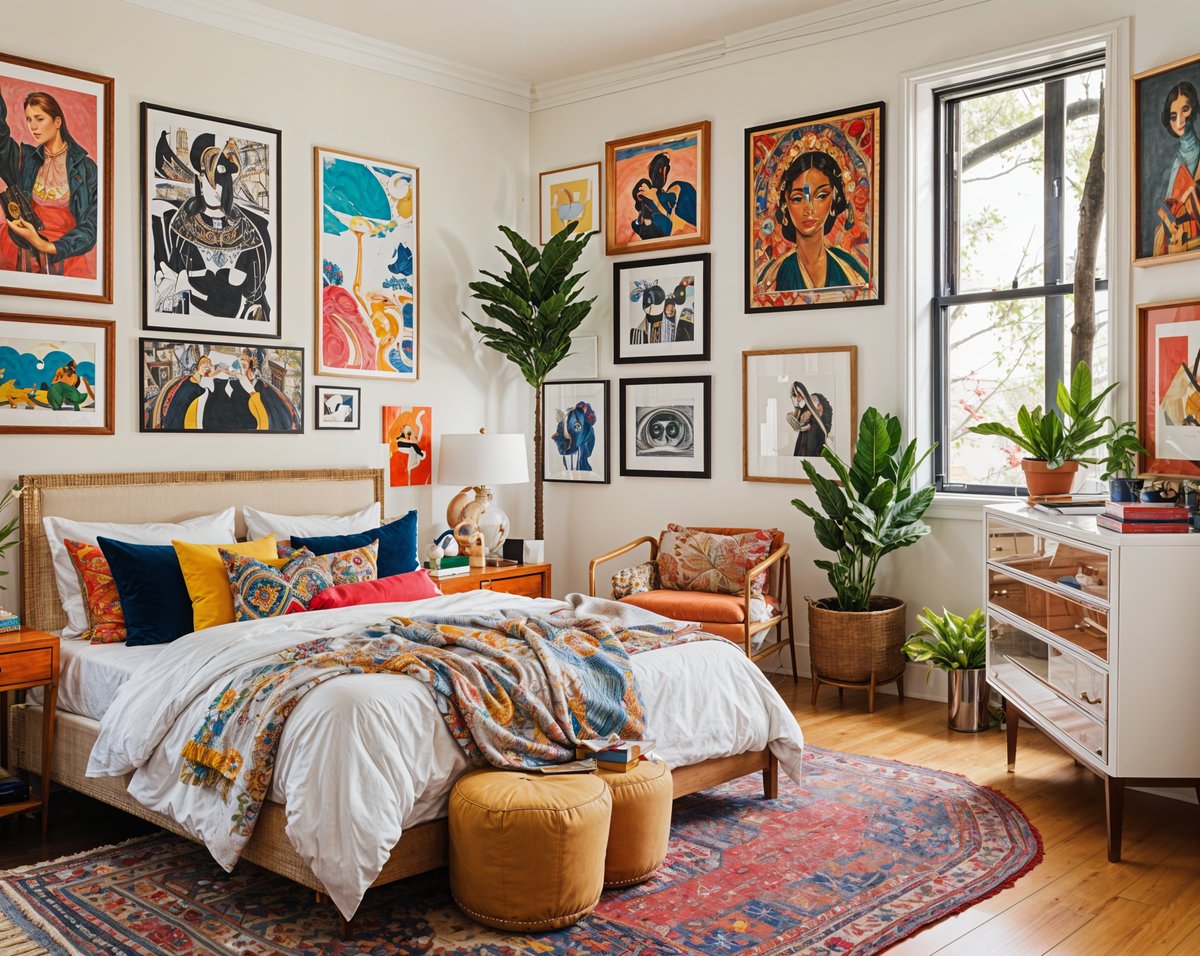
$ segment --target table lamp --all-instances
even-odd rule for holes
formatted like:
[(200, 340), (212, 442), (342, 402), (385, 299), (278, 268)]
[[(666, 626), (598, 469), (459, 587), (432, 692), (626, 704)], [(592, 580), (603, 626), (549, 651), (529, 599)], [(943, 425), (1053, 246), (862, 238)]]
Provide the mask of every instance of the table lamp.
[(489, 553), (498, 554), (509, 532), (509, 518), (495, 503), (490, 485), (525, 483), (529, 481), (527, 464), (526, 437), (521, 434), (488, 434), (481, 428), (478, 434), (445, 434), (441, 436), (438, 475), (438, 484), (467, 485), (448, 503), (447, 522), (460, 546), (460, 553), (466, 554), (476, 533), (483, 535), (483, 544)]

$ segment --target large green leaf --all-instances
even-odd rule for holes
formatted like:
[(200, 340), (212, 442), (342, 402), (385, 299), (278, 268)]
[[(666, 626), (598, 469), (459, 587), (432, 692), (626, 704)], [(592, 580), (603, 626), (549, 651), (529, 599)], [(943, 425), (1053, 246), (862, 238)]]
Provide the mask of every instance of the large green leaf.
[(501, 225), (497, 228), (507, 237), (519, 256), (521, 261), (526, 268), (533, 266), (539, 262), (541, 255), (533, 244), (524, 239), (519, 233), (507, 226)]
[(850, 506), (843, 491), (836, 483), (821, 475), (814, 470), (810, 477), (815, 491), (822, 506), (828, 516), (835, 520), (843, 519), (850, 511)]
[(882, 472), (884, 462), (895, 451), (897, 444), (883, 414), (873, 407), (869, 407), (860, 420), (858, 435), (851, 463), (850, 474), (855, 490), (860, 498), (865, 498), (875, 486)]

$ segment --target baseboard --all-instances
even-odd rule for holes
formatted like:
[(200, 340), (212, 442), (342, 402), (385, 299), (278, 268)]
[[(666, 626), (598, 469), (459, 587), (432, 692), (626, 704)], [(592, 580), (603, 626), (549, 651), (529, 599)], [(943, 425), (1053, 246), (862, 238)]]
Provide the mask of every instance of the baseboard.
[[(947, 680), (944, 672), (927, 664), (908, 663), (905, 672), (905, 697), (945, 703), (947, 695)], [(765, 672), (791, 676), (790, 661), (786, 650), (763, 662), (763, 668)], [(808, 645), (797, 643), (797, 669), (800, 677), (808, 678), (811, 672), (811, 659)], [(898, 696), (895, 683), (880, 686), (875, 693), (885, 695)]]

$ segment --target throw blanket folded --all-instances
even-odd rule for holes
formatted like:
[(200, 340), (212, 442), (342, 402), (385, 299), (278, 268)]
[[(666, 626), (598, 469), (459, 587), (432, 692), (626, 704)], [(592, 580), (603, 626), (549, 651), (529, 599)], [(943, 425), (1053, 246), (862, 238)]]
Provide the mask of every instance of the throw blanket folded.
[(672, 622), (615, 627), (599, 618), (547, 617), (503, 613), (411, 619), (396, 617), (351, 636), (311, 640), (252, 663), (234, 675), (212, 700), (201, 727), (181, 750), (185, 763), (179, 779), (187, 784), (217, 788), (234, 808), (230, 832), (244, 847), (269, 790), (280, 736), (288, 715), (304, 695), (325, 680), (353, 673), (396, 673), (414, 677), (429, 686), (455, 739), (474, 763), (524, 770), (573, 760), (578, 740), (615, 734), (636, 740), (644, 733), (644, 715), (628, 655), (678, 643), (712, 638), (696, 626)]

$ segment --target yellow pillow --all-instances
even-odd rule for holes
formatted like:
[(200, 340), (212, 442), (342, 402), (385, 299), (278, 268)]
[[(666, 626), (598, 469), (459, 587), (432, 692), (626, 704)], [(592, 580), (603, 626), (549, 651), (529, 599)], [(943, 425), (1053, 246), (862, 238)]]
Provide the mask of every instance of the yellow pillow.
[(196, 544), (179, 541), (172, 541), (193, 607), (193, 623), (196, 631), (232, 622), (234, 618), (233, 600), (228, 575), (218, 549), (223, 549), (265, 562), (277, 559), (276, 538), (273, 534), (260, 539), (243, 543), (215, 544)]

